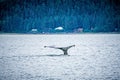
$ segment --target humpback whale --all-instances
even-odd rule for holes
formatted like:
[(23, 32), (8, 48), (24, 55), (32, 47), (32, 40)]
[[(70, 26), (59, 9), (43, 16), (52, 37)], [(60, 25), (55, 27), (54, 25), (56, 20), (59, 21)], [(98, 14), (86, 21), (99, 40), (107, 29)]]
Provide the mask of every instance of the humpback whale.
[(50, 46), (44, 46), (44, 48), (48, 48), (46, 47), (50, 48), (59, 49), (63, 51), (64, 53), (64, 55), (68, 55), (68, 51), (67, 53), (68, 49), (72, 48), (70, 47), (75, 47), (75, 45), (71, 45), (71, 46), (64, 47), (60, 47)]

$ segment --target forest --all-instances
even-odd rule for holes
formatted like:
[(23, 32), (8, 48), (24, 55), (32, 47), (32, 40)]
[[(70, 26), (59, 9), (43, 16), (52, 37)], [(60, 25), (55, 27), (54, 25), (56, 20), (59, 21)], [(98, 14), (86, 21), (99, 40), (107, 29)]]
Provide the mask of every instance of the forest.
[[(120, 0), (0, 0), (0, 32), (17, 33), (28, 33), (32, 31), (32, 30), (37, 32), (38, 33), (49, 33), (62, 32), (71, 33), (90, 32), (120, 32)], [(56, 30), (54, 29), (58, 27), (62, 27), (64, 29), (62, 30)]]

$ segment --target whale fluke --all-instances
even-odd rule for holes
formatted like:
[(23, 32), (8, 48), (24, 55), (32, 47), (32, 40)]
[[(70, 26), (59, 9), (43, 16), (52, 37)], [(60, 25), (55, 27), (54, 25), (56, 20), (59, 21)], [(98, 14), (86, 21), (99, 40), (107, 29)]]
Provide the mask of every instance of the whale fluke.
[(50, 48), (59, 49), (63, 51), (64, 53), (64, 55), (68, 55), (68, 51), (67, 53), (68, 49), (72, 48), (70, 47), (75, 47), (75, 45), (71, 45), (71, 46), (64, 47), (60, 47), (50, 46), (44, 46), (44, 48)]

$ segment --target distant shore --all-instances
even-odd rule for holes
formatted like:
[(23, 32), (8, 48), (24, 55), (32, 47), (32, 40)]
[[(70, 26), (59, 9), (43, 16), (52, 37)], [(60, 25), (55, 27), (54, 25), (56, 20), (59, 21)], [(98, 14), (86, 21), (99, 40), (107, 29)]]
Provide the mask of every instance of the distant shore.
[(87, 32), (75, 33), (65, 33), (67, 32), (59, 33), (10, 33), (0, 32), (0, 35), (5, 34), (15, 34), (22, 35), (20, 34), (27, 35), (25, 34), (32, 35), (58, 35), (71, 34), (120, 34), (120, 32)]

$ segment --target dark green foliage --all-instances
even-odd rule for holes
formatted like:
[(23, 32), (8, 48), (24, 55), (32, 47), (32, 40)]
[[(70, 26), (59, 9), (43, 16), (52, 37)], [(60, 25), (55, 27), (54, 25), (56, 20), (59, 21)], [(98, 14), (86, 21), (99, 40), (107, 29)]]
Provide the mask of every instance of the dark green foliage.
[(46, 32), (52, 33), (56, 32), (58, 32), (54, 30), (57, 27), (61, 26), (65, 29), (62, 31), (58, 31), (59, 32), (75, 32), (73, 31), (80, 29), (78, 28), (82, 28), (84, 32), (120, 32), (120, 7), (119, 5), (120, 1), (118, 0), (2, 0), (0, 3), (0, 31), (5, 32), (19, 32), (21, 33), (26, 32), (30, 32), (32, 28), (33, 29), (37, 29), (39, 33)]

